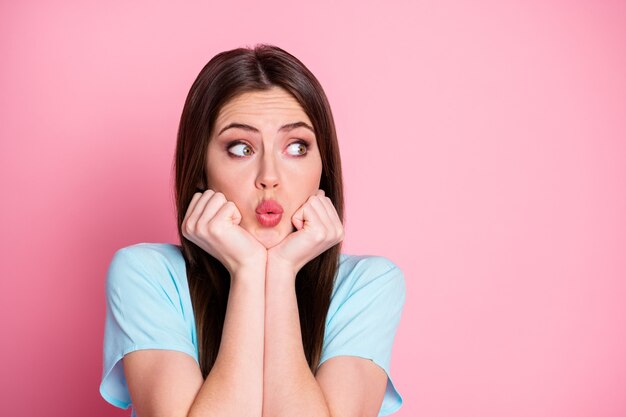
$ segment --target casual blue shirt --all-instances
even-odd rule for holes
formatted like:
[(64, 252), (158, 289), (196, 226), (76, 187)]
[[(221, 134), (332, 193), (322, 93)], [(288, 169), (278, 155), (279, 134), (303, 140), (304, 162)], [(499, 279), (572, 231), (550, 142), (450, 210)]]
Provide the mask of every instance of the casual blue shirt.
[[(130, 352), (143, 349), (165, 349), (187, 353), (198, 362), (198, 348), (194, 316), (188, 285), (184, 259), (178, 246), (170, 244), (142, 243), (120, 249), (115, 253), (108, 270), (106, 284), (106, 315), (104, 339), (103, 371), (100, 393), (104, 399), (115, 406), (126, 409), (131, 403), (121, 359)], [(396, 265), (384, 257), (341, 255), (326, 321), (320, 364), (333, 357), (343, 355), (356, 356), (372, 360), (384, 370), (388, 377), (385, 395), (378, 416), (385, 416), (397, 411), (402, 405), (402, 398), (391, 381), (390, 364), (393, 342), (401, 316), (405, 298), (404, 276)]]

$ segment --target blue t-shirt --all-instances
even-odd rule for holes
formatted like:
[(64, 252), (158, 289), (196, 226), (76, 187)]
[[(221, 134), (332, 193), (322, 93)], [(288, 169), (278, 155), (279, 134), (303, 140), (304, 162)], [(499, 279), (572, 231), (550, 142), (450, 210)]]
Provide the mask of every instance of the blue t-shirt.
[[(166, 349), (187, 353), (198, 362), (198, 346), (192, 305), (187, 280), (185, 262), (179, 248), (171, 244), (141, 243), (120, 249), (115, 253), (108, 270), (106, 284), (106, 315), (104, 339), (103, 374), (99, 392), (105, 400), (119, 408), (129, 408), (131, 402), (121, 359), (130, 352), (143, 349)], [(372, 360), (384, 370), (388, 377), (386, 391), (378, 416), (390, 415), (401, 407), (402, 398), (391, 381), (390, 364), (393, 342), (401, 316), (405, 298), (405, 285), (402, 271), (393, 263), (384, 257), (341, 255), (327, 316), (320, 364), (333, 357), (343, 355), (356, 356)]]

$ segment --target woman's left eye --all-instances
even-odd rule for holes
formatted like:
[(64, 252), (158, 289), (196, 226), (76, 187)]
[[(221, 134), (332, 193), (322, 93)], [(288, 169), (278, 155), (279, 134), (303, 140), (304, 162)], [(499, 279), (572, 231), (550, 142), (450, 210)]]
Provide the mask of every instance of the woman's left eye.
[(305, 155), (307, 152), (307, 146), (305, 143), (301, 142), (297, 142), (290, 144), (287, 148), (287, 150), (290, 155), (299, 156)]

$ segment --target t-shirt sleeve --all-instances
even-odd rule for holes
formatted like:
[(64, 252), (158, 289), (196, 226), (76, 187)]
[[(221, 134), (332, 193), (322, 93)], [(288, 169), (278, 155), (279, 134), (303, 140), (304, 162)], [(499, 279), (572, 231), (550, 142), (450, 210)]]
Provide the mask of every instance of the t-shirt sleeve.
[(111, 404), (121, 408), (129, 408), (131, 401), (123, 369), (122, 357), (133, 351), (145, 349), (163, 349), (180, 351), (189, 354), (197, 360), (194, 346), (183, 313), (178, 282), (172, 275), (162, 254), (148, 248), (136, 245), (120, 249), (115, 254), (108, 269), (106, 281), (106, 314), (104, 338), (103, 372), (100, 390), (102, 397)]
[(392, 382), (390, 370), (390, 365), (393, 342), (401, 316), (405, 299), (405, 287), (404, 276), (401, 270), (389, 260), (383, 257), (368, 257), (358, 262), (350, 274), (354, 276), (345, 283), (349, 288), (344, 291), (342, 303), (328, 321), (326, 334), (320, 364), (333, 357), (343, 355), (360, 357), (372, 360), (386, 372), (388, 378), (385, 395), (378, 416), (385, 416), (397, 411), (402, 405), (402, 398)]

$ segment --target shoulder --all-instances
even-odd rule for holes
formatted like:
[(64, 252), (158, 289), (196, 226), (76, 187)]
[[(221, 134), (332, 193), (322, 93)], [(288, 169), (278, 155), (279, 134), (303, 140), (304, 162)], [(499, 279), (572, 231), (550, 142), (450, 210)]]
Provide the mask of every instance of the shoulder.
[(112, 286), (126, 286), (134, 284), (154, 284), (179, 286), (181, 282), (186, 282), (185, 262), (179, 247), (173, 244), (161, 243), (138, 243), (118, 249), (113, 255), (107, 275), (107, 290)]
[(175, 262), (182, 257), (179, 246), (167, 243), (138, 243), (132, 245), (120, 248), (114, 254), (113, 261), (131, 261), (140, 262), (145, 261), (168, 262), (166, 261)]
[(111, 263), (111, 267), (157, 269), (161, 267), (175, 267), (180, 266), (181, 261), (184, 265), (184, 260), (179, 247), (175, 245), (164, 243), (139, 243), (118, 249), (114, 254)]
[(344, 299), (356, 293), (391, 292), (395, 294), (396, 299), (400, 298), (404, 301), (405, 287), (404, 275), (400, 267), (388, 258), (381, 256), (357, 255), (341, 254), (333, 293), (335, 297)]
[(360, 284), (364, 285), (376, 281), (394, 281), (404, 283), (404, 276), (402, 270), (394, 262), (387, 258), (382, 256), (357, 255), (341, 254), (337, 274), (337, 284), (350, 283), (354, 285)]

